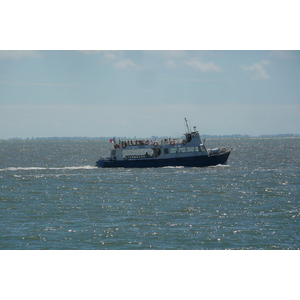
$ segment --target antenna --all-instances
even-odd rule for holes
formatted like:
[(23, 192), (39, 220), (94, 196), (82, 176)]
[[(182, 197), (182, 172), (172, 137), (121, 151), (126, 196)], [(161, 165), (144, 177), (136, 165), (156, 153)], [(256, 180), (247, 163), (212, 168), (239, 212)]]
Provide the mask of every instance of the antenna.
[(187, 130), (188, 134), (190, 132), (188, 124), (188, 120), (185, 118), (184, 117), (186, 124), (186, 125), (188, 132)]

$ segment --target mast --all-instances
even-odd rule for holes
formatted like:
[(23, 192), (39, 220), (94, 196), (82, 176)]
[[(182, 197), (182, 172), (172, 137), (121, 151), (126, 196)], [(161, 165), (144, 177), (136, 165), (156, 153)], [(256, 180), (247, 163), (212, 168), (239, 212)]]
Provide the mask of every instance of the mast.
[(186, 123), (187, 131), (188, 134), (190, 132), (188, 124), (188, 120), (185, 118), (184, 118)]

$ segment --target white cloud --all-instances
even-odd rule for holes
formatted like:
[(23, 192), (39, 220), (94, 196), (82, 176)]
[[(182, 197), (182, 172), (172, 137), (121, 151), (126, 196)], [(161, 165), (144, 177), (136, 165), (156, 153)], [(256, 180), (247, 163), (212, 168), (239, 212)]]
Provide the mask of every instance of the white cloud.
[(198, 70), (204, 72), (220, 72), (221, 70), (221, 68), (215, 64), (215, 63), (211, 61), (212, 62), (203, 62), (196, 59), (191, 59), (193, 60), (186, 61), (186, 64), (190, 67), (196, 70)]
[(102, 63), (111, 65), (112, 66), (117, 69), (128, 69), (132, 68), (139, 69), (140, 67), (134, 62), (130, 59), (124, 58), (124, 56), (126, 52), (124, 52), (120, 50), (80, 50), (80, 52), (85, 54), (88, 55), (98, 55), (103, 58), (102, 59)]
[(0, 53), (0, 59), (6, 60), (4, 59), (16, 60), (24, 58), (29, 57), (33, 58), (40, 57), (40, 55), (37, 51), (25, 50), (1, 50)]
[(269, 77), (264, 67), (265, 66), (269, 65), (269, 61), (264, 60), (257, 63), (252, 64), (254, 65), (246, 66), (241, 65), (241, 70), (245, 73), (253, 80), (261, 80), (268, 79)]
[(177, 65), (173, 60), (169, 60), (167, 61), (166, 62), (166, 66), (170, 69), (176, 69)]
[(138, 65), (131, 60), (129, 59), (124, 59), (122, 60), (121, 60), (115, 63), (114, 66), (115, 68), (120, 69), (137, 68), (138, 68)]
[(102, 63), (111, 65), (112, 66), (117, 69), (131, 69), (129, 68), (139, 69), (140, 67), (139, 65), (134, 62), (130, 59), (124, 57), (126, 54), (126, 50), (125, 52), (121, 50), (80, 50), (81, 53), (88, 55), (99, 55), (102, 59)]
[(106, 52), (104, 56), (106, 56), (104, 57), (111, 60), (115, 60), (117, 57), (116, 53), (112, 52), (113, 51), (109, 51), (107, 52)]

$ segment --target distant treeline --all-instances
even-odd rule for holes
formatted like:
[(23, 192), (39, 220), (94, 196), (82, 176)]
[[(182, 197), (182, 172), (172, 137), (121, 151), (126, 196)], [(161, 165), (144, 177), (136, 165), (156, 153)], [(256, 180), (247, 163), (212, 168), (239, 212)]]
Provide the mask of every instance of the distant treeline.
[(248, 135), (234, 134), (232, 135), (202, 135), (202, 138), (244, 138), (261, 137), (300, 137), (300, 134), (280, 134), (260, 135), (256, 136)]
[[(257, 136), (245, 135), (238, 134), (226, 135), (210, 135), (204, 134), (200, 136), (205, 139), (210, 138), (245, 138), (260, 137), (264, 138), (273, 137), (300, 137), (300, 134), (284, 134), (262, 135)], [(80, 140), (97, 139), (106, 140), (110, 141), (109, 140), (114, 137), (35, 137), (30, 138), (13, 138), (3, 139), (6, 140)], [(169, 138), (169, 136), (153, 136), (150, 138), (155, 139), (160, 139)], [(122, 140), (131, 139), (130, 137), (116, 137), (116, 136), (113, 138)]]

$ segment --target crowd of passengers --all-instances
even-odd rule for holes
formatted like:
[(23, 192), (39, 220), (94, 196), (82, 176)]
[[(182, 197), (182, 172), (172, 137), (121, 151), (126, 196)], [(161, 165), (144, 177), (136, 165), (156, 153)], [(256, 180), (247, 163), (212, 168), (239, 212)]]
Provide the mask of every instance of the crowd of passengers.
[(134, 141), (122, 141), (122, 147), (132, 146), (147, 145), (151, 144), (154, 142), (147, 140), (138, 140)]
[[(121, 144), (122, 142), (122, 147), (132, 146), (147, 145), (152, 145), (154, 143), (151, 139), (150, 141), (148, 140), (138, 140), (134, 141), (130, 140), (132, 141), (122, 141)], [(173, 139), (169, 138), (170, 139), (165, 139), (163, 140), (164, 144), (170, 144), (168, 143), (174, 142), (175, 144), (175, 141)]]

